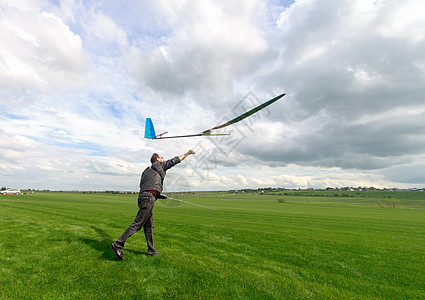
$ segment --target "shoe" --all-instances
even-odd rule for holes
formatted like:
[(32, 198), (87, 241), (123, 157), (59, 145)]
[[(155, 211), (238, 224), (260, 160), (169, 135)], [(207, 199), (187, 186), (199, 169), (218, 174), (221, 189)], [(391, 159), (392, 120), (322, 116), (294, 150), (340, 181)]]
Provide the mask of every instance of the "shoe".
[(154, 251), (149, 251), (145, 254), (148, 256), (156, 256), (160, 254), (156, 251), (152, 252)]
[(115, 243), (112, 243), (110, 247), (111, 247), (111, 248), (119, 259), (124, 260), (125, 258), (123, 254), (123, 253), (122, 249), (119, 249), (116, 245)]

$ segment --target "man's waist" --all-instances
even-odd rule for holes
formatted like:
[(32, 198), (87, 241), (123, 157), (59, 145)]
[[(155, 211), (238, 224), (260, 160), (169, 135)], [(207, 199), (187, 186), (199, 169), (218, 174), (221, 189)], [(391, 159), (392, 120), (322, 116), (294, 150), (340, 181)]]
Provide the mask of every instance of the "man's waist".
[(152, 193), (156, 196), (159, 196), (160, 193), (158, 191), (152, 190), (147, 190)]
[(155, 196), (158, 197), (160, 194), (160, 192), (155, 190), (144, 190), (140, 192), (143, 193), (151, 193)]

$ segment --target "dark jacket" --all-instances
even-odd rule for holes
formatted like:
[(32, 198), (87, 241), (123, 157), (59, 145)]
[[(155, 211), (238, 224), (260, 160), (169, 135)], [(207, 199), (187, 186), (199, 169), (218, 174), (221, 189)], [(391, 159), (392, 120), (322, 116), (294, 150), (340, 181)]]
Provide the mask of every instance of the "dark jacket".
[(177, 164), (181, 162), (178, 157), (173, 157), (175, 158), (162, 162), (157, 162), (153, 163), (150, 167), (146, 168), (141, 177), (140, 184), (140, 193), (144, 191), (150, 191), (150, 190), (158, 192), (159, 194), (162, 193), (163, 187), (163, 181), (166, 175), (166, 171)]

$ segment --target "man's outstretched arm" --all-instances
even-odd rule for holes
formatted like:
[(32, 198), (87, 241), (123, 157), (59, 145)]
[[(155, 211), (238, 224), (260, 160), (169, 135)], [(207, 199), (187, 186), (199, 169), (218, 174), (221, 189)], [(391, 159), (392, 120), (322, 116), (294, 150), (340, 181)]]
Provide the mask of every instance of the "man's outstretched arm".
[(195, 153), (193, 150), (189, 150), (189, 151), (184, 154), (183, 154), (177, 157), (181, 160), (179, 161), (182, 161), (188, 156), (192, 154), (196, 154)]
[(172, 159), (170, 159), (164, 162), (163, 168), (164, 170), (165, 171), (169, 169), (177, 164), (183, 160), (188, 156), (192, 154), (195, 154), (195, 152), (191, 150), (188, 151), (188, 152), (179, 156), (177, 156)]

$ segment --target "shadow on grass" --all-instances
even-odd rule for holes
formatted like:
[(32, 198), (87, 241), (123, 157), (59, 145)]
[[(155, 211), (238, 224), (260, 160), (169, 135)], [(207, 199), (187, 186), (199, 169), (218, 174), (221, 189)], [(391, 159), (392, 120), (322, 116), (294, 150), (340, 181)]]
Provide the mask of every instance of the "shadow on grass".
[[(119, 261), (120, 260), (111, 249), (110, 246), (113, 241), (114, 243), (114, 239), (100, 228), (93, 226), (91, 226), (93, 230), (95, 230), (99, 235), (101, 239), (101, 240), (88, 239), (84, 238), (80, 238), (80, 240), (91, 247), (95, 250), (103, 253), (100, 257), (100, 259), (115, 261)], [(146, 252), (137, 251), (129, 249), (125, 249), (124, 252), (128, 252), (136, 254), (141, 254), (146, 255)]]
[(108, 260), (119, 260), (111, 249), (110, 246), (113, 241), (114, 241), (113, 238), (101, 229), (97, 227), (93, 226), (91, 226), (93, 230), (95, 230), (99, 235), (101, 239), (102, 240), (97, 240), (84, 238), (80, 238), (80, 240), (91, 247), (95, 250), (103, 253), (100, 257), (101, 259)]
[(130, 249), (124, 249), (125, 252), (128, 252), (141, 255), (147, 255), (147, 252), (138, 251)]

